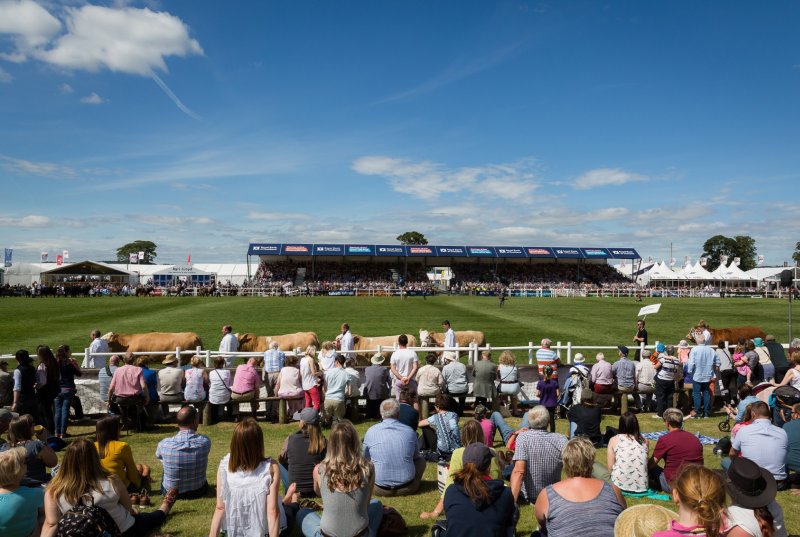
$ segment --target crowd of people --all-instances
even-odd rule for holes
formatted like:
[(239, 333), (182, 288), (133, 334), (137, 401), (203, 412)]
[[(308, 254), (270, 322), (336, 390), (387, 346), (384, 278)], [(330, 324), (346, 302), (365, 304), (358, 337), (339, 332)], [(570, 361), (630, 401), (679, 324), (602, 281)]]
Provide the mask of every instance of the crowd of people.
[[(613, 365), (600, 353), (591, 367), (577, 354), (564, 383), (558, 380), (559, 357), (546, 338), (537, 352), (536, 405), (524, 414), (518, 428), (506, 421), (517, 412), (521, 385), (516, 356), (505, 350), (496, 362), (487, 350), (471, 371), (451, 353), (427, 355), (422, 366), (403, 335), (389, 360), (376, 353), (362, 375), (354, 366), (349, 326), (342, 325), (342, 338), (288, 356), (276, 346), (238, 365), (220, 355), (208, 370), (197, 356), (184, 363), (169, 355), (157, 372), (132, 354), (105, 359), (100, 331), (94, 331), (85, 367), (97, 369), (101, 395), (109, 412), (97, 421), (94, 442), (82, 438), (65, 440), (70, 409), (76, 402), (75, 378), (83, 372), (66, 347), (37, 349), (38, 365), (24, 349), (16, 353), (17, 369), (0, 362), (0, 407), (0, 447), (0, 534), (5, 536), (54, 535), (85, 523), (122, 536), (142, 535), (164, 524), (175, 502), (203, 497), (211, 492), (207, 477), (211, 440), (198, 432), (206, 404), (213, 423), (227, 415), (237, 420), (228, 452), (219, 462), (216, 476), (216, 505), (208, 532), (212, 536), (266, 535), (379, 536), (390, 497), (419, 494), (428, 463), (448, 467), (438, 503), (418, 516), (432, 520), (437, 535), (511, 535), (520, 516), (535, 517), (541, 534), (556, 537), (591, 531), (600, 535), (686, 535), (776, 537), (787, 535), (777, 491), (791, 488), (800, 470), (800, 402), (787, 406), (787, 386), (800, 394), (800, 339), (792, 342), (787, 359), (782, 347), (770, 337), (743, 342), (735, 348), (714, 347), (702, 321), (693, 336), (696, 344), (658, 345), (655, 353), (643, 350), (637, 361), (623, 344)], [(700, 438), (684, 429), (685, 420), (712, 416), (711, 388), (716, 385), (734, 423), (730, 445), (722, 447), (721, 470), (708, 470)], [(179, 432), (160, 441), (154, 454), (162, 466), (162, 483), (151, 483), (151, 470), (119, 435), (124, 423), (141, 408), (145, 428), (165, 419), (174, 419)], [(256, 420), (260, 387), (287, 400), (299, 428), (287, 437), (279, 453), (266, 454), (262, 427)], [(361, 438), (344, 413), (356, 394), (367, 399), (367, 418), (378, 419)], [(654, 492), (670, 494), (677, 510), (654, 506), (627, 507), (626, 499)], [(621, 413), (617, 427), (600, 430), (602, 407), (622, 404), (630, 396), (633, 409)], [(650, 441), (641, 433), (639, 418), (652, 409), (666, 430)], [(671, 395), (688, 387), (693, 395), (688, 413), (673, 406)], [(153, 485), (163, 494), (158, 509), (140, 513), (135, 506), (148, 506)], [(648, 344), (646, 323), (638, 321), (632, 344)], [(435, 399), (431, 415), (422, 417), (420, 399)], [(232, 329), (225, 325), (221, 347), (231, 352)], [(556, 433), (555, 422), (561, 415), (569, 421), (568, 434)], [(251, 403), (250, 415), (237, 411), (241, 403)], [(642, 530), (619, 533), (624, 525), (649, 528)], [(607, 447), (607, 457), (598, 461), (597, 448)], [(172, 418), (169, 404), (182, 405)], [(468, 410), (466, 398), (470, 394), (476, 401)], [(763, 400), (766, 388), (776, 397)]]
[(451, 292), (461, 293), (480, 292), (498, 292), (510, 290), (533, 289), (571, 289), (590, 290), (613, 289), (635, 289), (636, 285), (610, 265), (600, 264), (568, 264), (548, 263), (526, 264), (508, 263), (495, 266), (463, 263), (452, 265), (453, 277), (450, 286)]

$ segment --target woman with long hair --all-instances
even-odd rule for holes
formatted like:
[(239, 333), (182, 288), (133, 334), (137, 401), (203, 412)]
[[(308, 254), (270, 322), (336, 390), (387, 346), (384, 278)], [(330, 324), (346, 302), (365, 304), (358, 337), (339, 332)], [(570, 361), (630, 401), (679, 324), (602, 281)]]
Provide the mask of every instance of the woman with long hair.
[(69, 410), (77, 393), (75, 381), (75, 376), (81, 376), (81, 371), (76, 361), (70, 357), (69, 346), (61, 345), (56, 352), (56, 358), (59, 370), (59, 386), (60, 390), (55, 400), (55, 428), (54, 433), (56, 437), (63, 438), (66, 434), (69, 415)]
[(425, 451), (429, 451), (440, 459), (449, 461), (455, 448), (463, 447), (460, 440), (460, 432), (458, 422), (458, 415), (450, 410), (452, 399), (446, 394), (438, 394), (435, 399), (435, 406), (436, 412), (427, 419), (419, 421), (418, 425), (422, 432), (421, 448)]
[(309, 406), (294, 415), (293, 419), (298, 421), (299, 430), (288, 436), (283, 446), (279, 459), (281, 466), (281, 472), (285, 488), (290, 483), (294, 483), (302, 497), (312, 497), (316, 496), (314, 489), (313, 469), (325, 458), (327, 451), (327, 441), (320, 427), (320, 417), (319, 412)]
[(641, 434), (638, 420), (635, 414), (629, 411), (620, 416), (618, 434), (612, 437), (607, 446), (607, 458), (608, 468), (611, 473), (611, 482), (625, 492), (638, 493), (648, 492), (648, 441)]
[(726, 493), (723, 481), (715, 472), (702, 466), (694, 464), (687, 464), (680, 471), (673, 485), (672, 497), (678, 508), (679, 520), (673, 521), (670, 530), (654, 533), (652, 537), (676, 537), (690, 535), (700, 537), (717, 537), (723, 531), (723, 515), (726, 503)]
[[(283, 505), (278, 495), (280, 480), (280, 474), (277, 463), (265, 455), (262, 429), (252, 417), (247, 417), (237, 424), (232, 435), (229, 453), (221, 460), (217, 475), (217, 501), (209, 533), (210, 537), (218, 537), (223, 530), (231, 537), (259, 537), (263, 536), (276, 537), (288, 533), (289, 528), (287, 521), (292, 519), (297, 509), (297, 503)], [(287, 487), (287, 498), (295, 499), (294, 487)]]
[(510, 400), (510, 404), (512, 415), (517, 415), (518, 395), (520, 392), (521, 386), (519, 382), (516, 357), (511, 351), (507, 350), (500, 353), (497, 374), (499, 382), (499, 396), (508, 396)]
[(32, 487), (39, 487), (49, 482), (51, 477), (46, 468), (55, 467), (59, 462), (53, 449), (36, 437), (35, 431), (36, 425), (32, 416), (27, 414), (12, 419), (9, 426), (8, 434), (9, 442), (4, 445), (1, 450), (3, 451), (15, 448), (24, 448), (26, 452), (26, 470), (21, 481), (21, 486)]
[(462, 460), (463, 466), (453, 477), (453, 484), (447, 488), (444, 494), (444, 507), (447, 518), (447, 537), (454, 537), (478, 535), (501, 537), (509, 536), (509, 528), (513, 528), (516, 523), (514, 498), (511, 489), (505, 486), (504, 480), (490, 476), (490, 467), (496, 455), (483, 443), (479, 441), (469, 444), (463, 451)]
[(35, 386), (36, 386), (36, 370), (33, 365), (33, 361), (27, 350), (21, 349), (14, 354), (18, 364), (13, 374), (14, 385), (13, 390), (13, 401), (11, 410), (21, 415), (28, 414), (37, 419), (39, 412)]
[(147, 465), (135, 463), (130, 445), (125, 442), (120, 441), (121, 421), (120, 416), (110, 415), (100, 419), (96, 425), (96, 442), (94, 443), (103, 467), (121, 480), (129, 492), (135, 493), (147, 487), (150, 475), (150, 469)]
[(54, 402), (60, 390), (60, 371), (58, 363), (51, 349), (45, 345), (41, 345), (37, 347), (37, 355), (39, 359), (39, 363), (37, 367), (36, 384), (37, 396), (42, 423), (48, 431), (53, 432), (55, 429), (54, 414)]
[(227, 405), (229, 409), (228, 415), (232, 414), (230, 405), (231, 395), (231, 372), (225, 368), (225, 357), (218, 356), (213, 359), (214, 367), (208, 374), (209, 382), (209, 389), (208, 394), (211, 426), (221, 420), (223, 412), (223, 408)]
[(333, 425), (328, 442), (326, 458), (314, 469), (314, 488), (323, 501), (324, 508), (321, 516), (315, 511), (308, 509), (301, 509), (297, 518), (304, 537), (318, 537), (322, 535), (357, 537), (365, 536), (376, 537), (383, 513), (383, 505), (377, 500), (370, 500), (375, 480), (375, 472), (371, 462), (363, 458), (361, 443), (357, 432), (349, 420), (340, 420)]
[(102, 466), (96, 449), (89, 440), (81, 438), (71, 443), (65, 451), (59, 471), (45, 491), (45, 521), (42, 532), (42, 537), (54, 537), (57, 532), (59, 520), (67, 512), (80, 502), (85, 495), (91, 496), (93, 504), (106, 510), (117, 526), (123, 537), (140, 537), (163, 524), (177, 498), (178, 493), (177, 489), (170, 489), (164, 497), (160, 506), (156, 511), (145, 513), (137, 513), (132, 506), (129, 496), (122, 482)]
[(725, 514), (725, 527), (726, 537), (770, 537), (787, 534), (784, 522), (783, 510), (776, 500), (777, 484), (772, 473), (746, 458), (737, 456), (731, 463), (726, 474), (725, 486), (732, 501)]
[(316, 410), (320, 410), (320, 380), (318, 376), (318, 371), (313, 353), (307, 353), (300, 361), (299, 367), (301, 376), (301, 385), (304, 392), (305, 400), (305, 407), (312, 407)]

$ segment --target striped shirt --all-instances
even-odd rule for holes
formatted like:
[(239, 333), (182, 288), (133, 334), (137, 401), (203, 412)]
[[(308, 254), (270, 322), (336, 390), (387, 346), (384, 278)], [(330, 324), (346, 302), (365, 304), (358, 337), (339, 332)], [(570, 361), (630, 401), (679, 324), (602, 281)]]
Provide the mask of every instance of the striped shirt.
[(562, 464), (562, 452), (567, 443), (566, 437), (557, 433), (550, 433), (543, 430), (531, 429), (518, 435), (513, 461), (522, 460), (526, 462), (526, 466), (522, 484), (522, 492), (529, 503), (534, 503), (542, 489), (561, 480)]
[(272, 349), (264, 352), (264, 364), (263, 368), (265, 373), (277, 373), (285, 366), (285, 354), (281, 351), (277, 349)]

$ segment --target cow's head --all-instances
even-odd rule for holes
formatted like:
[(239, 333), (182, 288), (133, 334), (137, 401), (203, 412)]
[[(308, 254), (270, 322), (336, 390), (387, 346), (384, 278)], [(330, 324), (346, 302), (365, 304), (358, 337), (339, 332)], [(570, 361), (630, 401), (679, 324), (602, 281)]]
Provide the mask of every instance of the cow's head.
[(252, 342), (254, 335), (250, 333), (239, 334), (238, 332), (233, 335), (236, 337), (240, 347), (248, 344)]
[(112, 332), (110, 332), (100, 337), (102, 338), (99, 339), (102, 339), (108, 342), (116, 341), (118, 339), (118, 335)]
[(702, 330), (697, 327), (693, 327), (690, 331), (686, 336), (685, 339), (690, 342), (695, 343), (696, 341), (695, 334), (700, 333), (702, 333)]
[(425, 347), (429, 347), (434, 346), (434, 341), (429, 331), (427, 330), (419, 329), (420, 342), (420, 346)]

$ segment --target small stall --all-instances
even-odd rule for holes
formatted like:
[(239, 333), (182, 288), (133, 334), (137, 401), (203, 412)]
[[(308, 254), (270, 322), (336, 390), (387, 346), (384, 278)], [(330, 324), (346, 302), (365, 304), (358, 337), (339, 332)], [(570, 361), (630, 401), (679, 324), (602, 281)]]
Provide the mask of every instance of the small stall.
[(191, 265), (173, 265), (152, 275), (153, 285), (157, 287), (168, 287), (181, 285), (192, 287), (201, 287), (210, 286), (215, 279), (215, 274), (203, 271)]

